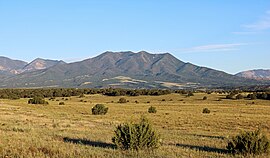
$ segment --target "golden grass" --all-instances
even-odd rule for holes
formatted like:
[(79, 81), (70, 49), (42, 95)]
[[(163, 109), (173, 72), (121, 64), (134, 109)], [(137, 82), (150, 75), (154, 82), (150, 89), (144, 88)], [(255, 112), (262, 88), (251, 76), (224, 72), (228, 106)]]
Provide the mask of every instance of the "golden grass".
[[(120, 97), (111, 97), (99, 95), (88, 95), (83, 98), (71, 97), (66, 101), (65, 98), (56, 98), (60, 101), (48, 101), (50, 105), (31, 105), (27, 104), (28, 99), (12, 100), (0, 100), (0, 157), (7, 157), (92, 157), (96, 157), (100, 158), (105, 157), (153, 157), (157, 158), (196, 157), (233, 157), (233, 155), (227, 153), (226, 148), (228, 138), (237, 134), (243, 130), (253, 130), (261, 127), (270, 137), (270, 102), (265, 100), (228, 100), (224, 99), (218, 101), (219, 98), (225, 98), (225, 95), (196, 93), (194, 97), (188, 97), (178, 94), (173, 94), (161, 96), (148, 96), (124, 97), (130, 102), (123, 104), (117, 103)], [(161, 135), (163, 145), (155, 151), (142, 151), (138, 153), (129, 151), (120, 151), (113, 148), (111, 140), (115, 127), (119, 124), (128, 121), (137, 121), (143, 114), (150, 120)], [(105, 104), (109, 109), (108, 113), (102, 116), (92, 115), (91, 108), (98, 103)], [(157, 114), (149, 114), (147, 111), (150, 106), (154, 106), (157, 110)], [(202, 114), (203, 108), (208, 108), (212, 112), (209, 114)], [(203, 96), (207, 96), (208, 100), (202, 100)], [(57, 105), (64, 100), (65, 105)], [(269, 157), (266, 155), (261, 157)]]

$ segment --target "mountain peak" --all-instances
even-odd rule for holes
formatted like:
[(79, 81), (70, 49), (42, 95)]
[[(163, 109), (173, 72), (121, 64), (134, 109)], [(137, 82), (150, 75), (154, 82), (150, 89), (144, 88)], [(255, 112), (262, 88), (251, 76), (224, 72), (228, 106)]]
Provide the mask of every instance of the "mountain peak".
[(238, 73), (237, 72), (236, 76), (252, 79), (261, 80), (270, 80), (270, 69), (256, 69), (254, 70), (249, 70)]
[(9, 58), (0, 56), (0, 70), (2, 71), (6, 71), (10, 73), (15, 73), (17, 69), (19, 69), (26, 65), (27, 63), (23, 61), (17, 60), (13, 60)]
[(224, 72), (183, 62), (172, 55), (168, 53), (156, 54), (152, 54), (145, 51), (140, 51), (136, 53), (129, 51), (125, 51), (115, 52), (107, 51), (95, 57), (80, 61), (63, 65), (63, 61), (52, 60), (37, 58), (23, 68), (19, 73), (16, 70), (16, 74), (11, 77), (6, 77), (0, 78), (0, 87), (44, 87), (48, 86), (69, 87), (90, 87), (95, 88), (108, 87), (112, 86), (122, 88), (185, 88), (208, 87), (233, 86), (237, 86), (255, 84), (259, 84), (262, 82), (243, 78), (228, 74)]
[(63, 63), (63, 61), (53, 60), (38, 58), (35, 59), (24, 67), (22, 70), (22, 72), (32, 71), (46, 69), (53, 66), (58, 64), (59, 63)]

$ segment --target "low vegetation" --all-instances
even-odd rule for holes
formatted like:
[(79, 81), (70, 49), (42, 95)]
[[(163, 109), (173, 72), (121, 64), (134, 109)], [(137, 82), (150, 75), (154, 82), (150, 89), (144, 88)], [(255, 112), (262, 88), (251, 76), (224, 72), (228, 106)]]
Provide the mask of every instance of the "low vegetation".
[(268, 139), (265, 134), (263, 134), (260, 130), (257, 130), (249, 132), (244, 132), (232, 138), (229, 142), (227, 146), (227, 149), (234, 153), (245, 155), (261, 155), (269, 152), (270, 143)]
[(102, 104), (96, 104), (92, 109), (92, 114), (95, 115), (105, 115), (108, 111), (108, 107), (106, 107)]
[(59, 102), (59, 105), (65, 105), (65, 103), (63, 102)]
[(160, 145), (160, 137), (157, 133), (152, 127), (152, 126), (146, 118), (141, 118), (140, 122), (138, 123), (128, 123), (122, 124), (118, 126), (117, 127), (114, 133), (114, 138), (113, 136), (112, 141), (116, 146), (118, 148), (124, 150), (136, 150), (136, 151), (140, 150), (155, 149), (159, 147)]
[(209, 114), (210, 112), (211, 111), (207, 108), (204, 108), (202, 112), (202, 113)]
[(156, 113), (157, 112), (156, 107), (151, 106), (150, 108), (149, 106), (148, 113)]
[(47, 104), (49, 103), (40, 97), (35, 97), (33, 98), (28, 100), (28, 104)]
[(127, 103), (127, 100), (124, 98), (120, 98), (118, 102), (119, 103)]
[[(112, 89), (101, 90), (79, 89), (46, 89), (43, 91), (39, 89), (32, 90), (28, 89), (22, 90), (3, 90), (2, 88), (1, 92), (7, 92), (6, 99), (0, 99), (0, 130), (1, 136), (0, 157), (26, 157), (31, 158), (38, 157), (50, 157), (54, 158), (59, 157), (98, 157), (102, 158), (109, 157), (115, 158), (122, 157), (132, 158), (133, 157), (157, 157), (167, 158), (190, 157), (198, 158), (203, 157), (220, 157), (224, 158), (239, 157), (270, 157), (267, 151), (262, 150), (259, 155), (250, 152), (246, 154), (237, 151), (236, 145), (232, 145), (228, 148), (228, 138), (232, 136), (237, 136), (240, 131), (252, 131), (260, 126), (264, 132), (265, 138), (270, 136), (269, 126), (270, 118), (270, 111), (269, 100), (259, 98), (266, 97), (266, 92), (219, 91), (203, 92), (192, 91), (194, 96), (187, 97), (188, 91), (182, 90), (171, 91), (171, 93), (166, 95), (142, 95), (143, 90), (130, 90), (133, 92), (140, 92), (139, 96), (133, 95), (126, 95), (113, 97), (102, 94)], [(136, 131), (134, 127), (140, 127), (142, 115), (146, 116), (151, 121), (150, 125), (153, 131), (157, 132), (158, 139), (154, 139), (158, 144), (151, 147), (139, 145), (121, 145), (121, 135), (117, 136), (115, 132), (118, 128), (122, 130), (126, 129)], [(38, 106), (34, 106), (28, 103), (29, 99), (40, 98), (49, 104)], [(102, 108), (98, 107), (96, 111), (103, 111), (108, 108), (106, 115), (102, 114), (99, 116), (92, 113), (92, 109), (98, 104), (104, 104)], [(148, 111), (151, 106), (159, 111), (155, 114), (148, 113)], [(211, 114), (201, 114), (204, 108), (211, 109)], [(119, 98), (125, 98), (127, 102), (124, 104), (118, 104)], [(257, 100), (252, 100), (247, 96), (250, 94), (256, 96)], [(225, 99), (227, 95), (233, 93), (233, 99)], [(233, 137), (229, 142), (242, 142), (232, 140), (240, 140)], [(240, 93), (244, 98), (242, 99), (235, 99)], [(11, 99), (12, 94), (16, 94), (18, 99)], [(59, 106), (60, 102), (65, 102), (65, 106)], [(80, 94), (84, 94), (84, 98), (79, 98)], [(208, 100), (201, 100), (206, 96)], [(119, 144), (116, 150), (116, 143)], [(259, 140), (264, 140), (261, 136)], [(160, 142), (162, 137), (162, 145)]]

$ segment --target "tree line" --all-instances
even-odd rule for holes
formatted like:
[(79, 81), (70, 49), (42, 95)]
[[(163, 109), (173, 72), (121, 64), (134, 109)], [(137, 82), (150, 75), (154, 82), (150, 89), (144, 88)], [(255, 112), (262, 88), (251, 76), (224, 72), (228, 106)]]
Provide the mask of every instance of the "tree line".
[(11, 99), (30, 98), (39, 97), (44, 98), (61, 97), (65, 97), (78, 96), (86, 94), (100, 94), (110, 96), (130, 96), (149, 95), (156, 95), (154, 96), (169, 94), (173, 92), (174, 91), (169, 90), (153, 89), (117, 89), (110, 88), (104, 89), (91, 89), (87, 88), (83, 89), (73, 88), (42, 88), (38, 89), (0, 89), (0, 98), (3, 99)]

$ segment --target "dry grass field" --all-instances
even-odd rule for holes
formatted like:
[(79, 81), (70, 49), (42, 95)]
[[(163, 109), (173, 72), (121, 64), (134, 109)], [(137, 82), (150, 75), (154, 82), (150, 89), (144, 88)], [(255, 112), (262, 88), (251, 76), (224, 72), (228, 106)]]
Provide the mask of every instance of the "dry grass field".
[[(239, 155), (233, 155), (228, 153), (226, 149), (228, 138), (235, 135), (244, 130), (254, 130), (260, 127), (267, 135), (270, 139), (270, 101), (262, 100), (230, 100), (222, 99), (220, 102), (219, 98), (225, 98), (225, 95), (215, 94), (195, 93), (195, 96), (189, 97), (179, 94), (172, 94), (160, 96), (147, 96), (125, 97), (130, 102), (122, 104), (117, 103), (120, 97), (113, 97), (98, 95), (87, 95), (82, 98), (77, 97), (61, 98), (56, 98), (54, 101), (46, 99), (49, 103), (48, 105), (33, 105), (27, 103), (28, 99), (10, 100), (0, 100), (0, 157), (56, 157), (60, 158), (69, 157), (97, 157), (95, 158), (110, 157), (118, 158), (125, 157), (149, 157), (162, 158), (193, 157), (197, 158), (206, 157), (242, 157)], [(111, 140), (115, 127), (121, 123), (132, 121), (137, 122), (142, 115), (146, 116), (160, 134), (162, 139), (162, 146), (158, 149), (154, 151), (142, 151), (138, 152), (126, 151), (121, 151), (114, 148)], [(91, 114), (91, 108), (99, 102), (110, 108), (106, 115), (99, 116)], [(147, 111), (150, 106), (157, 107), (157, 113), (150, 115)], [(212, 112), (209, 114), (202, 114), (203, 108), (207, 108)], [(63, 101), (66, 105), (58, 105)], [(207, 95), (207, 100), (201, 99)], [(259, 157), (270, 157), (266, 155)]]

